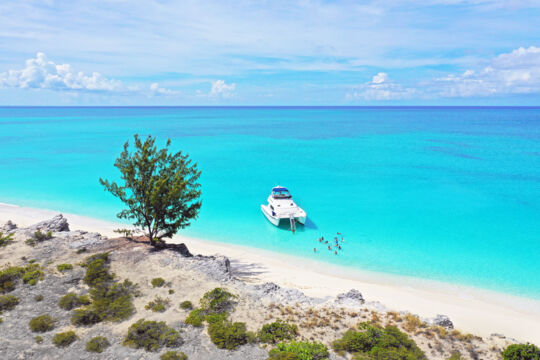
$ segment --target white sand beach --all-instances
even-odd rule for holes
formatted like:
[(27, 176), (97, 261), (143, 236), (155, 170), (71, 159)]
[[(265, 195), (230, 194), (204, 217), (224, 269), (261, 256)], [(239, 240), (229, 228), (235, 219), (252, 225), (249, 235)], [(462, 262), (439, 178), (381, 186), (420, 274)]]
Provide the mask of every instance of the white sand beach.
[[(173, 242), (184, 242), (192, 253), (205, 255), (220, 254), (229, 257), (233, 268), (243, 280), (257, 283), (270, 281), (282, 286), (298, 288), (309, 296), (326, 297), (334, 296), (354, 288), (360, 291), (368, 302), (381, 302), (388, 310), (412, 312), (426, 318), (441, 314), (449, 316), (457, 329), (482, 336), (488, 336), (497, 333), (523, 341), (540, 343), (540, 301), (468, 287), (410, 278), (358, 271), (300, 258), (258, 249), (180, 236), (175, 236)], [(59, 213), (59, 211), (35, 209), (0, 203), (0, 224), (10, 220), (21, 226), (27, 226), (51, 217)], [(114, 223), (76, 215), (63, 213), (68, 220), (71, 228), (95, 232), (108, 236), (118, 236), (112, 230), (122, 226)]]

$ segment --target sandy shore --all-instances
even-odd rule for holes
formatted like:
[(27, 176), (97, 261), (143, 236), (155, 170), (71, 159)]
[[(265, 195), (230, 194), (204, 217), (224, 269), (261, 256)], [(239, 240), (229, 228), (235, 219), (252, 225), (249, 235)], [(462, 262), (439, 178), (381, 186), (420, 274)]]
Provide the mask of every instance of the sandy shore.
[[(185, 243), (192, 253), (209, 255), (218, 253), (229, 257), (236, 274), (245, 281), (258, 282), (271, 281), (285, 287), (296, 287), (311, 296), (324, 297), (334, 296), (353, 288), (360, 290), (367, 301), (378, 301), (391, 311), (408, 311), (424, 317), (432, 317), (438, 314), (444, 314), (450, 317), (457, 329), (482, 336), (488, 336), (493, 333), (500, 333), (518, 340), (540, 343), (540, 301), (472, 288), (410, 278), (358, 271), (258, 249), (178, 236), (172, 241)], [(10, 220), (21, 226), (27, 226), (51, 217), (60, 212), (22, 207), (0, 203), (0, 224)], [(71, 228), (97, 232), (107, 236), (117, 236), (112, 230), (123, 226), (110, 222), (64, 213), (68, 220)]]

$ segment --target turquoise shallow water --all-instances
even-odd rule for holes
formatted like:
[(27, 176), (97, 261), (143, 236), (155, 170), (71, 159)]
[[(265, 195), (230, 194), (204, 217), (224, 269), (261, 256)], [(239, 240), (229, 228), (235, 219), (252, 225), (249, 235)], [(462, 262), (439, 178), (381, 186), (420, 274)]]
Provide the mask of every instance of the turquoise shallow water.
[[(98, 177), (116, 177), (113, 163), (125, 141), (136, 133), (173, 139), (173, 147), (189, 152), (203, 171), (203, 208), (198, 221), (186, 231), (187, 235), (273, 250), (366, 270), (411, 276), (475, 286), (540, 299), (540, 108), (0, 108), (0, 202), (52, 209), (111, 220), (120, 209), (120, 204), (99, 186)], [(298, 203), (308, 212), (309, 221), (294, 234), (270, 225), (259, 209), (273, 185), (288, 186)], [(332, 238), (338, 230), (346, 236), (338, 257), (319, 245), (317, 237)]]

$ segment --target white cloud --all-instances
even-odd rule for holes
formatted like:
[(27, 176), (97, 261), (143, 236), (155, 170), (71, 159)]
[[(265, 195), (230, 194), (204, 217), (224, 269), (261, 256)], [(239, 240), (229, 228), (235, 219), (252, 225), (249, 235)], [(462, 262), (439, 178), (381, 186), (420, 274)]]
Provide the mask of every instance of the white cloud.
[(399, 100), (412, 98), (417, 93), (416, 89), (404, 87), (402, 85), (392, 82), (389, 78), (387, 73), (380, 72), (374, 76), (373, 75), (372, 81), (361, 85), (355, 88), (354, 91), (346, 94), (346, 100), (358, 100), (360, 99), (370, 101)]
[(536, 93), (540, 92), (540, 48), (532, 46), (528, 48), (521, 47), (509, 53), (501, 54), (490, 61), (488, 65), (479, 70), (468, 70), (460, 75), (450, 75), (442, 78), (436, 79), (435, 84), (443, 88), (440, 95), (450, 97), (461, 97), (484, 96), (512, 94), (523, 94)]
[(166, 88), (160, 87), (158, 83), (152, 83), (150, 86), (150, 92), (152, 96), (161, 95), (169, 96), (178, 94), (178, 91), (171, 90)]
[(216, 96), (229, 97), (233, 95), (236, 87), (236, 83), (228, 84), (223, 80), (217, 80), (213, 82), (212, 83), (212, 87), (210, 93), (211, 96)]
[(9, 70), (0, 74), (0, 87), (11, 88), (36, 89), (46, 89), (58, 91), (66, 90), (75, 91), (106, 92), (115, 92), (130, 91), (120, 81), (112, 79), (108, 79), (99, 73), (94, 71), (91, 75), (81, 72), (77, 72), (68, 64), (57, 64), (52, 61), (48, 60), (45, 54), (40, 52), (33, 58), (27, 60), (24, 68), (20, 70)]

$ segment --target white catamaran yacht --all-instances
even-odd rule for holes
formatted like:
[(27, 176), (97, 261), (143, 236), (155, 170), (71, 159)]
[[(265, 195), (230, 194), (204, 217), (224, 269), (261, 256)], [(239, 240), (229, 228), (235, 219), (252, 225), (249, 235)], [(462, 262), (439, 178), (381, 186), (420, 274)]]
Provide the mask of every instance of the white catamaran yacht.
[(292, 232), (294, 232), (296, 228), (296, 222), (304, 224), (307, 216), (305, 211), (298, 206), (292, 199), (292, 197), (286, 188), (278, 185), (272, 189), (272, 193), (268, 196), (268, 205), (261, 204), (261, 208), (262, 212), (271, 223), (278, 226), (282, 218), (283, 219), (288, 219), (290, 223)]

